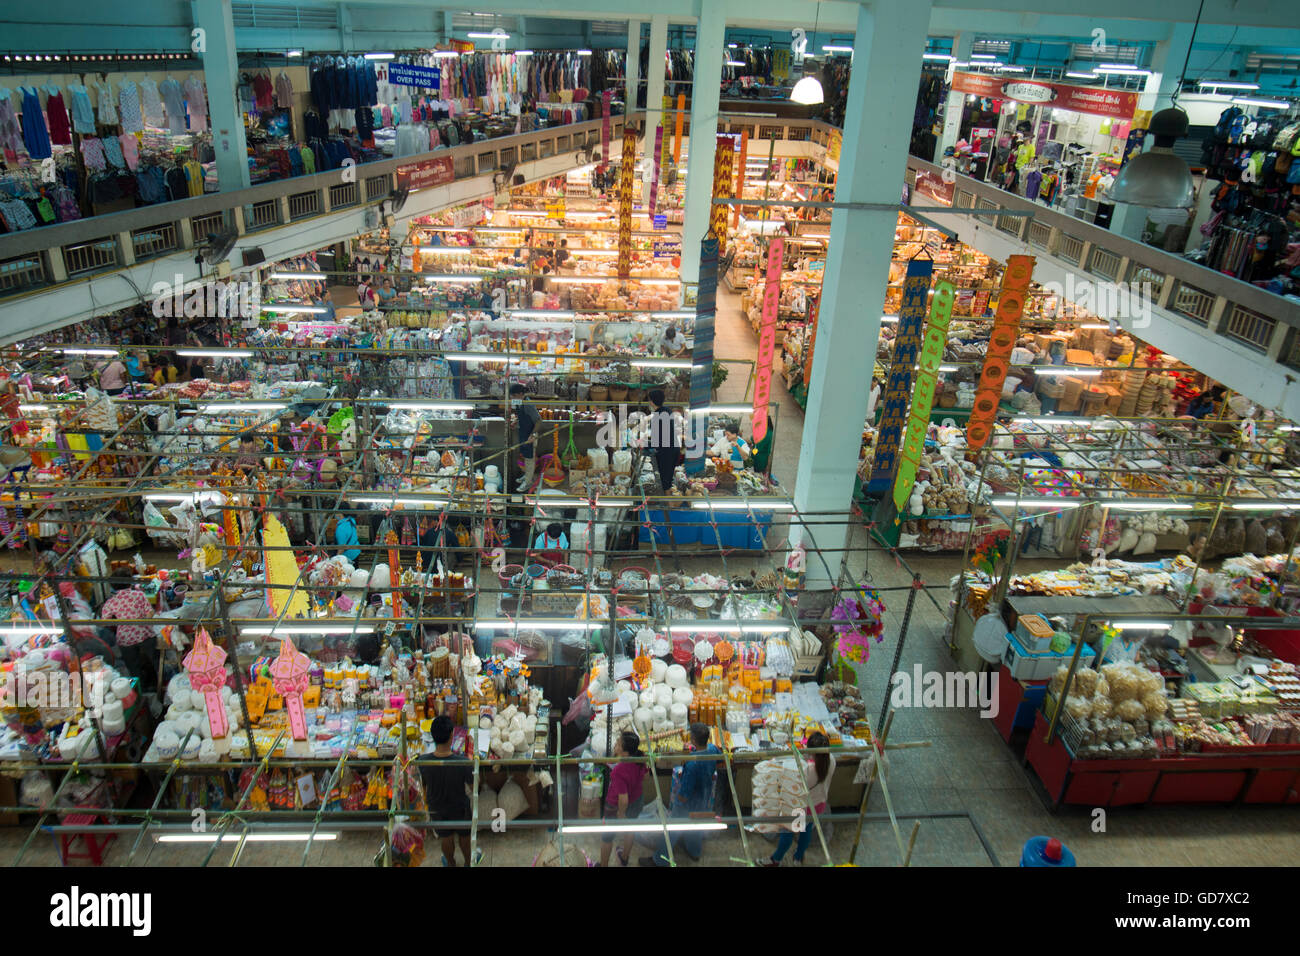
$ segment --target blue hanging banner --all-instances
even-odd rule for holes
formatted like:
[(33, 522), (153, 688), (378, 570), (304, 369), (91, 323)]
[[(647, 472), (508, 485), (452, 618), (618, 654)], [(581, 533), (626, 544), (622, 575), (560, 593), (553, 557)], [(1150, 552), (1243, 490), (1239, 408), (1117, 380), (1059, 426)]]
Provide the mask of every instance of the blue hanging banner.
[(387, 68), (388, 81), (390, 84), (433, 89), (440, 89), (441, 73), (441, 68), (408, 64), (392, 63)]
[[(715, 239), (706, 238), (702, 242), (693, 339), (691, 382), (691, 410), (696, 411), (707, 409), (712, 404), (712, 374), (719, 242)], [(702, 474), (705, 468), (704, 441), (688, 442), (687, 447), (699, 448), (700, 454), (696, 457), (686, 457), (685, 472), (689, 475)], [(686, 428), (690, 429), (707, 428), (708, 414), (692, 414), (687, 416)]]
[(933, 268), (933, 260), (917, 258), (909, 261), (903, 287), (898, 329), (888, 375), (881, 397), (882, 412), (874, 450), (872, 472), (864, 490), (871, 495), (886, 492), (894, 485), (903, 430), (907, 421), (914, 367), (918, 361), (927, 309), (927, 300)]

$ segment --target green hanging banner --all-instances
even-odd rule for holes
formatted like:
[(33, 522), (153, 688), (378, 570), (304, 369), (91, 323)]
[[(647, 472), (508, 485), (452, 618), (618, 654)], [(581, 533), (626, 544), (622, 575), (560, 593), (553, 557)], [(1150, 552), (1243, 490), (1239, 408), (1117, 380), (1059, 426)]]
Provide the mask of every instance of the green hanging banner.
[(920, 463), (937, 386), (938, 371), (942, 361), (947, 332), (955, 301), (955, 289), (951, 283), (942, 280), (937, 283), (931, 300), (930, 311), (918, 358), (918, 367), (911, 399), (909, 414), (900, 451), (896, 481), (893, 493), (893, 499), (899, 515), (903, 514), (912, 490)]

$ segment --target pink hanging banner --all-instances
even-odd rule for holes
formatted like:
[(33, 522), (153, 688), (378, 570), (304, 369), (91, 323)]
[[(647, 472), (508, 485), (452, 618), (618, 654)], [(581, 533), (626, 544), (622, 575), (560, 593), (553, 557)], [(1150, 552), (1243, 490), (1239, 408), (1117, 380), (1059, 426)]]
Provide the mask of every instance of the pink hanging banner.
[(755, 443), (762, 441), (768, 430), (768, 411), (775, 346), (775, 337), (780, 295), (780, 282), (784, 244), (781, 238), (773, 238), (768, 249), (766, 284), (764, 294), (752, 421), (752, 435)]
[(599, 164), (599, 171), (603, 174), (606, 170), (611, 138), (611, 112), (612, 90), (605, 90), (602, 94), (602, 135), (601, 160)]
[(656, 129), (654, 152), (654, 162), (650, 189), (649, 204), (649, 212), (652, 218), (657, 209), (657, 205), (662, 159), (664, 130), (661, 124)]

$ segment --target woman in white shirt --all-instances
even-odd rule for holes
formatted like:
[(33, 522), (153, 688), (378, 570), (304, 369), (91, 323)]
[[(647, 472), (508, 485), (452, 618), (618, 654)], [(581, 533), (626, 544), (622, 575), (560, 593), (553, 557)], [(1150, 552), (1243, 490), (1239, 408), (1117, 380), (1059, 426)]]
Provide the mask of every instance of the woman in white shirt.
[[(816, 753), (812, 759), (805, 762), (804, 770), (807, 787), (804, 827), (798, 834), (793, 859), (795, 863), (802, 863), (816, 826), (810, 808), (820, 815), (828, 810), (829, 785), (835, 771), (836, 764), (834, 756), (829, 753)], [(779, 835), (776, 849), (765, 866), (778, 867), (795, 840), (795, 833), (785, 829)], [(829, 748), (830, 740), (821, 732), (815, 732), (808, 737), (807, 745), (809, 749)]]

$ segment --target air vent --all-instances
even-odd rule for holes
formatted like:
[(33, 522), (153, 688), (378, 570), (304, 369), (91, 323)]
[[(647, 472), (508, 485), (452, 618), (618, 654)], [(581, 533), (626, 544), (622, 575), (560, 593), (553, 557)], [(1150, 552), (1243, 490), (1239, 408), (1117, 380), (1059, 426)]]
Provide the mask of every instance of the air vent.
[(1000, 41), (994, 40), (976, 40), (972, 46), (972, 54), (991, 54), (997, 56), (1010, 55), (1011, 45), (1010, 41), (1004, 40)]
[(284, 30), (303, 29), (334, 30), (338, 27), (337, 7), (255, 2), (232, 2), (233, 25), (237, 29), (280, 29)]
[(1076, 43), (1071, 46), (1071, 59), (1078, 60), (1137, 65), (1143, 48), (1135, 45), (1108, 45), (1096, 50), (1089, 43)]

